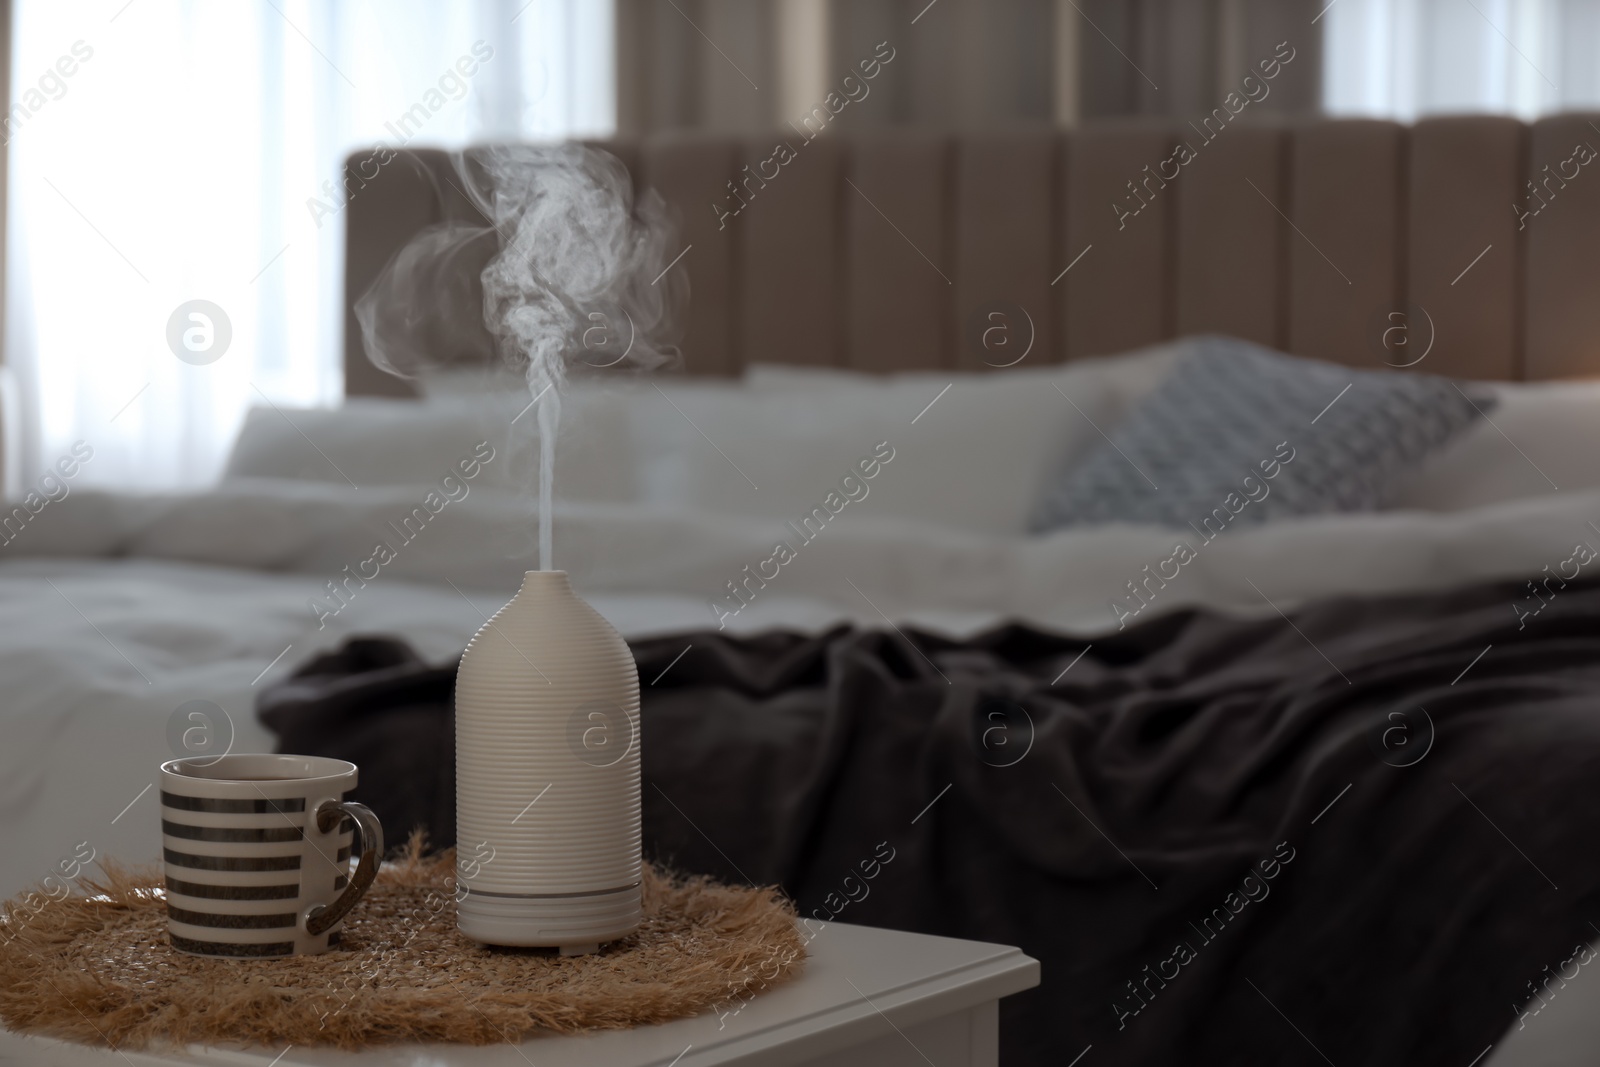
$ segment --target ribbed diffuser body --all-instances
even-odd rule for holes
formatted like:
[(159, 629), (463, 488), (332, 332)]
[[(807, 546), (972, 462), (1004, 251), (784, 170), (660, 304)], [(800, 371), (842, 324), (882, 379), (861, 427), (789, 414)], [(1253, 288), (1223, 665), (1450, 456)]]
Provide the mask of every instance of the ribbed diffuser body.
[(458, 883), (458, 925), (468, 938), (494, 945), (558, 947), (568, 953), (588, 951), (634, 931), (640, 922), (641, 849), (639, 687), (634, 659), (624, 640), (596, 611), (573, 593), (565, 571), (528, 571), (516, 596), (477, 632), (461, 658), (456, 693)]

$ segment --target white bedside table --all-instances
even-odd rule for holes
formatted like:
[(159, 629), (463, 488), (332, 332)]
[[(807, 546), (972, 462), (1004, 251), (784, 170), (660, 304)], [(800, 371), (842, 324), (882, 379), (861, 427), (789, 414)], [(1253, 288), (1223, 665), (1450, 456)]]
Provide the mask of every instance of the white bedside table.
[(0, 1032), (0, 1063), (44, 1067), (369, 1067), (380, 1064), (424, 1067), (786, 1067), (998, 1067), (998, 1000), (1039, 983), (1039, 963), (1011, 947), (832, 923), (813, 938), (804, 976), (756, 997), (727, 1018), (708, 1014), (632, 1030), (533, 1039), (514, 1046), (383, 1046), (360, 1054), (308, 1048), (233, 1050), (197, 1047), (184, 1054), (120, 1053)]

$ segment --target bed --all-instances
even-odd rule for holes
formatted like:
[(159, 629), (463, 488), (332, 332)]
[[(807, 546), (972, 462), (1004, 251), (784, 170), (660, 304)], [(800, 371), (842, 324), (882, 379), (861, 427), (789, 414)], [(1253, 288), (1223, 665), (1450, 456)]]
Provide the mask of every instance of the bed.
[[(682, 378), (575, 382), (558, 458), (557, 563), (653, 666), (699, 634), (824, 636), (837, 627), (946, 641), (985, 640), (1007, 623), (1114, 648), (1196, 616), (1284, 632), (1340, 599), (1440, 602), (1492, 587), (1506, 622), (1554, 635), (1563, 615), (1527, 622), (1514, 605), (1583, 539), (1600, 545), (1600, 387), (1575, 380), (1598, 369), (1592, 253), (1600, 233), (1600, 188), (1570, 180), (1539, 219), (1518, 219), (1525, 183), (1591, 133), (1587, 115), (1533, 123), (1465, 116), (1404, 126), (1355, 120), (1231, 130), (1177, 181), (1146, 185), (1137, 218), (1108, 210), (1178, 134), (1159, 126), (807, 143), (797, 163), (758, 191), (769, 208), (720, 224), (714, 206), (770, 144), (677, 136), (608, 146), (678, 211), (685, 252), (674, 268), (690, 288)], [(77, 488), (42, 510), (0, 552), (1, 663), (8, 683), (3, 889), (14, 893), (87, 845), (97, 855), (154, 856), (158, 841), (148, 786), (159, 761), (206, 745), (261, 750), (276, 740), (253, 712), (259, 693), (356, 635), (396, 635), (432, 666), (448, 665), (530, 564), (534, 548), (523, 396), (486, 361), (486, 337), (462, 337), (455, 370), (419, 386), (379, 374), (348, 327), (344, 410), (252, 412), (219, 486), (204, 495), (137, 497)], [(1035, 497), (1063, 459), (1092, 450), (1171, 374), (1190, 336), (1220, 333), (1359, 370), (1406, 367), (1474, 382), (1489, 414), (1395, 481), (1382, 510), (1308, 515), (1228, 531), (1130, 620), (1112, 606), (1146, 566), (1171, 552), (1170, 531), (1125, 523), (1028, 533)], [(347, 291), (351, 305), (413, 231), (471, 211), (443, 155), (418, 149), (355, 181), (347, 212)], [(772, 550), (773, 532), (805, 515), (842, 474), (884, 446), (893, 453), (868, 494), (749, 598), (732, 591)], [(1486, 1063), (1563, 1062), (1559, 1017), (1570, 995)], [(396, 529), (461, 458), (481, 463), (467, 491), (411, 530)], [(375, 538), (403, 540), (394, 562), (370, 577)], [(1581, 581), (1560, 612), (1582, 612)]]

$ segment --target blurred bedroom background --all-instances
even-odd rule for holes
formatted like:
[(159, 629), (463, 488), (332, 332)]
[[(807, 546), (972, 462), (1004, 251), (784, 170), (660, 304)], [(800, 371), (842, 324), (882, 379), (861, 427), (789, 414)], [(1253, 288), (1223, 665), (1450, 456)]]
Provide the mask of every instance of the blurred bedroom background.
[[(1495, 112), (1529, 119), (1557, 110), (1600, 106), (1600, 0), (933, 0), (477, 0), (471, 3), (120, 0), (72, 4), (13, 0), (9, 14), (4, 355), (6, 484), (10, 488), (81, 436), (104, 442), (85, 484), (179, 488), (211, 482), (251, 404), (336, 405), (341, 397), (342, 159), (364, 144), (457, 147), (476, 142), (640, 134), (679, 130), (762, 133), (805, 115), (854, 60), (888, 37), (903, 45), (894, 72), (839, 117), (839, 131), (860, 134), (891, 127), (988, 128), (1021, 124), (1074, 126), (1116, 116), (1185, 116), (1204, 111), (1293, 27), (1297, 59), (1249, 116), (1254, 122), (1319, 112), (1409, 119), (1451, 112)], [(204, 368), (173, 360), (163, 338), (172, 308), (201, 296), (226, 309), (232, 358)]]
[[(1251, 1062), (1516, 1067), (1600, 1063), (1600, 978), (1528, 1023), (1600, 948), (1600, 576), (1600, 365), (1600, 178), (1579, 176), (1600, 154), (1599, 0), (0, 0), (5, 100), (0, 464), (0, 898), (98, 857), (231, 873), (286, 871), (273, 809), (248, 827), (188, 820), (209, 795), (156, 788), (164, 762), (273, 751), (349, 759), (391, 846), (420, 828), (439, 849), (535, 834), (580, 775), (614, 766), (639, 814), (634, 856), (729, 883), (779, 887), (811, 921), (839, 924), (793, 989), (847, 1012), (861, 1058), (770, 1061), (960, 1067)], [(899, 971), (847, 989), (837, 951), (869, 953), (868, 927), (1025, 953), (1043, 978), (971, 999), (970, 1042), (907, 999)], [(288, 882), (222, 883), (183, 875), (167, 900), (179, 940), (258, 956), (315, 910), (269, 911)], [(592, 836), (500, 861), (490, 896), (578, 900), (640, 885), (546, 885)], [(643, 1038), (635, 1064), (755, 1062), (708, 1014), (706, 1039)], [(591, 665), (603, 659), (635, 764), (591, 763)], [(570, 709), (468, 668), (497, 633)], [(11, 907), (0, 903), (0, 1064), (27, 1036), (6, 983)], [(480, 836), (468, 798), (485, 782), (528, 805)], [(518, 585), (571, 606), (588, 607), (499, 627)], [(621, 1062), (537, 1047), (448, 1063)], [(504, 696), (503, 733), (460, 746), (488, 693)], [(937, 958), (881, 952), (930, 983), (956, 973)], [(897, 856), (868, 899), (840, 881)], [(572, 779), (538, 777), (565, 730)]]

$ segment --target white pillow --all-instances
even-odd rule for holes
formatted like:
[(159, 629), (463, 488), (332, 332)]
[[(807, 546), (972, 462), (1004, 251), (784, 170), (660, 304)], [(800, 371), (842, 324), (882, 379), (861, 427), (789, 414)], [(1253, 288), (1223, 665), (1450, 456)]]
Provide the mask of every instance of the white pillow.
[(895, 387), (918, 393), (932, 385), (936, 390), (952, 380), (1005, 380), (1021, 391), (1056, 384), (1082, 408), (1085, 402), (1072, 392), (1089, 381), (1091, 394), (1099, 397), (1104, 406), (1084, 412), (1104, 429), (1122, 417), (1133, 403), (1154, 388), (1170, 369), (1180, 353), (1182, 342), (1174, 340), (1117, 355), (1095, 357), (1064, 364), (1037, 364), (982, 373), (926, 370), (880, 375), (839, 368), (759, 363), (747, 366), (744, 379), (752, 389), (857, 389), (863, 387)]
[(869, 498), (853, 509), (861, 514), (917, 520), (981, 533), (1021, 534), (1045, 477), (1100, 438), (1090, 420), (1107, 430), (1170, 367), (1172, 353), (1164, 346), (1132, 356), (984, 373), (921, 372), (879, 377), (847, 371), (761, 365), (751, 367), (744, 382), (720, 384), (662, 380), (636, 393), (635, 439), (643, 457), (644, 498), (656, 503), (798, 521), (883, 441), (895, 454), (869, 484)]
[[(222, 477), (265, 477), (369, 485), (434, 483), (485, 440), (495, 449), (495, 458), (484, 466), (476, 484), (522, 489), (537, 485), (536, 409), (524, 411), (531, 397), (514, 389), (455, 394), (422, 401), (354, 397), (338, 409), (253, 409), (248, 413)], [(557, 441), (555, 491), (559, 499), (627, 502), (638, 498), (637, 463), (624, 396), (593, 386), (574, 382), (563, 397), (561, 427)]]
[(1600, 486), (1600, 382), (1481, 383), (1496, 391), (1498, 403), (1481, 422), (1391, 486), (1388, 507), (1437, 511), (1455, 511), (1502, 502)]

